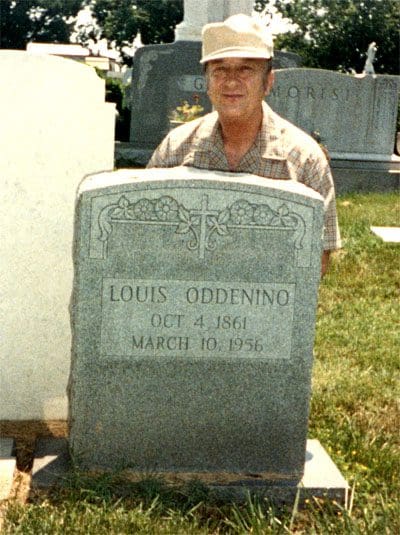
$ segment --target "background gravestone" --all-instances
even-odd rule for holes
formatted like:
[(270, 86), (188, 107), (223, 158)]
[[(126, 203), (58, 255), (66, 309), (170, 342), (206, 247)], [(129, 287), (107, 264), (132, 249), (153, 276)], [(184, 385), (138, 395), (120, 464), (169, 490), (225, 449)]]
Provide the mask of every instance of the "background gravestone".
[(169, 114), (186, 99), (192, 105), (194, 94), (199, 96), (199, 102), (204, 108), (206, 113), (212, 109), (206, 93), (205, 81), (202, 73), (202, 67), (199, 62), (201, 55), (201, 43), (193, 41), (180, 41), (172, 44), (160, 45), (149, 45), (139, 49), (134, 56), (132, 82), (132, 99), (130, 140), (136, 148), (154, 150), (169, 130)]
[(299, 480), (304, 467), (316, 304), (320, 270), (323, 206), (320, 196), (299, 183), (183, 168), (124, 171), (92, 176), (82, 184), (78, 196), (74, 260), (76, 268), (72, 306), (73, 348), (70, 382), (70, 443), (77, 462), (83, 468), (97, 466), (116, 468), (127, 466), (143, 471), (232, 471), (260, 473), (273, 480)]
[(358, 77), (320, 69), (297, 68), (278, 70), (275, 74), (275, 82), (267, 101), (275, 111), (309, 133), (317, 131), (328, 148), (333, 158), (350, 158), (384, 160), (390, 160), (393, 153), (396, 124), (398, 96), (400, 85), (400, 77), (385, 75)]
[(287, 52), (276, 50), (274, 50), (273, 65), (273, 69), (281, 69), (296, 68), (301, 66), (302, 60), (301, 56), (295, 53), (291, 52)]
[(0, 54), (0, 69), (2, 76), (0, 87), (0, 168), (3, 216), (1, 230), (2, 294), (0, 308), (0, 319), (2, 327), (0, 342), (0, 368), (5, 372), (0, 374), (0, 420), (30, 420), (67, 419), (66, 391), (71, 341), (68, 309), (72, 280), (71, 248), (72, 244), (74, 199), (77, 185), (86, 174), (113, 168), (114, 124), (115, 105), (105, 103), (104, 83), (91, 68), (73, 61), (49, 56), (32, 56), (25, 52), (2, 50)]

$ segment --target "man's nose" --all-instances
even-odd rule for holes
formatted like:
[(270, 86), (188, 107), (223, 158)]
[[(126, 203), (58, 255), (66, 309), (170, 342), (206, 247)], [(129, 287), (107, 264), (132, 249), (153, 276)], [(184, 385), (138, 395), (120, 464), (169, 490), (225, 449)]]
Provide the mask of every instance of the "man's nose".
[(225, 72), (225, 82), (236, 82), (241, 80), (240, 73), (240, 71), (236, 69), (230, 69)]

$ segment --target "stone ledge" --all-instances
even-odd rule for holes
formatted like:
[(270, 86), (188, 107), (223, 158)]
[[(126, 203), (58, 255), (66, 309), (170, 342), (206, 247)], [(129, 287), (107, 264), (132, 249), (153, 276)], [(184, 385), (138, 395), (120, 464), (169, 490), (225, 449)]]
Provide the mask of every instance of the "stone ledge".
[(333, 158), (330, 163), (335, 184), (336, 194), (341, 195), (349, 193), (361, 193), (398, 191), (400, 186), (400, 160), (394, 159), (390, 161), (344, 160), (338, 160)]
[(380, 238), (386, 243), (400, 243), (400, 227), (385, 227), (371, 226), (370, 229), (374, 234)]
[(137, 167), (141, 168), (145, 167), (150, 159), (154, 149), (139, 148), (135, 146), (135, 144), (127, 142), (116, 142), (114, 146), (114, 164), (116, 169), (125, 168), (135, 168)]
[[(307, 442), (307, 451), (304, 475), (300, 483), (280, 482), (272, 482), (261, 477), (246, 476), (239, 474), (164, 473), (160, 475), (170, 484), (181, 484), (194, 479), (199, 480), (209, 487), (218, 498), (222, 499), (239, 501), (246, 500), (249, 492), (258, 496), (267, 498), (277, 504), (288, 504), (293, 503), (298, 495), (300, 503), (313, 497), (330, 499), (347, 507), (349, 486), (336, 466), (318, 440), (310, 439)], [(41, 438), (37, 442), (32, 473), (32, 490), (43, 488), (48, 488), (54, 485), (61, 485), (72, 469), (72, 465), (68, 450), (67, 439)], [(140, 481), (145, 475), (125, 470), (124, 475), (130, 481)]]
[(358, 161), (371, 162), (400, 163), (400, 157), (395, 154), (390, 154), (356, 153), (351, 153), (329, 152), (332, 159), (340, 161)]

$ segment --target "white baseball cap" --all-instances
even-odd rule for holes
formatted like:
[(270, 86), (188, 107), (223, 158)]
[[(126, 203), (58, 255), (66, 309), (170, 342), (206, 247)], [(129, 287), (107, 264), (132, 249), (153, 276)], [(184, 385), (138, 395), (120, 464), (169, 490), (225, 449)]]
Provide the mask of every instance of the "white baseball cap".
[(271, 32), (256, 19), (243, 14), (238, 14), (230, 17), (223, 22), (211, 23), (204, 26), (202, 32), (202, 58), (200, 63), (205, 63), (212, 60), (234, 57), (245, 58), (254, 58), (269, 59), (273, 57), (273, 41)]

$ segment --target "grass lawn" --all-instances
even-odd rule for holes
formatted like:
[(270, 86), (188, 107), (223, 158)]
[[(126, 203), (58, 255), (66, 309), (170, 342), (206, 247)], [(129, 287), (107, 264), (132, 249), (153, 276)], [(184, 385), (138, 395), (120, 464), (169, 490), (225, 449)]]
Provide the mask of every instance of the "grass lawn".
[(134, 533), (167, 534), (263, 534), (274, 533), (391, 534), (400, 533), (399, 478), (400, 451), (399, 384), (399, 322), (400, 245), (384, 243), (370, 232), (369, 226), (400, 226), (400, 206), (398, 194), (371, 194), (341, 197), (337, 200), (344, 247), (333, 258), (330, 269), (321, 285), (316, 337), (312, 403), (309, 438), (318, 438), (331, 455), (352, 487), (352, 499), (348, 511), (334, 504), (312, 500), (304, 510), (293, 512), (273, 509), (265, 503), (252, 501), (240, 506), (215, 502), (203, 486), (195, 482), (179, 489), (170, 489), (157, 479), (134, 484), (122, 484), (118, 477), (104, 476), (93, 478), (74, 477), (66, 488), (37, 496), (24, 505), (12, 502), (7, 506), (3, 534), (125, 534)]

